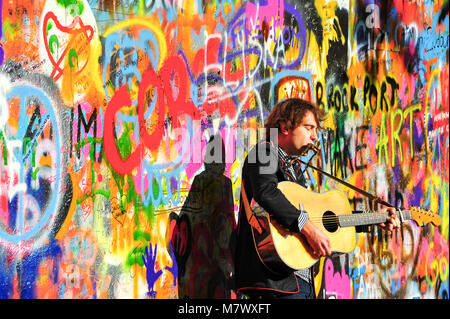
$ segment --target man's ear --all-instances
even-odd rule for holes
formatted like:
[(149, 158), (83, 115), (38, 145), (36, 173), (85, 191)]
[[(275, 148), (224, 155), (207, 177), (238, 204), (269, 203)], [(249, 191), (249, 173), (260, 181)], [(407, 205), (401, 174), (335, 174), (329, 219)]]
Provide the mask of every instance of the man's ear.
[(288, 135), (289, 131), (288, 133), (288, 127), (286, 123), (285, 122), (281, 122), (283, 123), (280, 123), (280, 134), (287, 135)]

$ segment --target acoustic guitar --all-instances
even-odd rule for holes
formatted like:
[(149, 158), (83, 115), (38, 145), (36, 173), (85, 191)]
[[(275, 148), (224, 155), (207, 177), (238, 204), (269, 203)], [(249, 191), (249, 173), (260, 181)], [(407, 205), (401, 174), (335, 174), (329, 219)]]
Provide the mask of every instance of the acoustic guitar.
[[(317, 193), (310, 191), (295, 183), (287, 181), (278, 183), (278, 188), (295, 207), (308, 213), (310, 221), (329, 237), (333, 254), (347, 253), (352, 252), (356, 245), (356, 232), (354, 226), (379, 224), (386, 222), (389, 213), (373, 213), (369, 211), (353, 215), (348, 199), (342, 191), (334, 190), (323, 193)], [(273, 272), (281, 274), (311, 267), (319, 260), (312, 256), (310, 247), (303, 235), (299, 233), (294, 233), (279, 224), (260, 206), (252, 207), (253, 216), (250, 220), (254, 241), (259, 257), (266, 267)], [(420, 226), (430, 223), (438, 227), (441, 222), (440, 216), (431, 212), (411, 206), (411, 210), (398, 211), (401, 221), (413, 220)]]

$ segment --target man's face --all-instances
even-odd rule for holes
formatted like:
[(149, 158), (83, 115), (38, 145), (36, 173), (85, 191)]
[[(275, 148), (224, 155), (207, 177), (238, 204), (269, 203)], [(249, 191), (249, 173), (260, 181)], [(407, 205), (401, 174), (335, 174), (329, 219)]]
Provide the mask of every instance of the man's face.
[(312, 112), (307, 112), (304, 117), (302, 121), (298, 126), (293, 129), (288, 130), (289, 136), (290, 151), (291, 155), (300, 155), (305, 149), (308, 144), (313, 144), (317, 139), (317, 124), (314, 116)]

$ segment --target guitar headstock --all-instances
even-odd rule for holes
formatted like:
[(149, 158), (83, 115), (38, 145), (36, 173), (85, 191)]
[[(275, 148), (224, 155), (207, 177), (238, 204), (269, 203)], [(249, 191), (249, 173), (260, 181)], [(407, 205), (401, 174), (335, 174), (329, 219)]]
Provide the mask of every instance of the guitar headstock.
[(441, 224), (441, 217), (437, 214), (427, 210), (422, 209), (419, 207), (411, 207), (410, 209), (412, 218), (419, 226), (423, 226), (428, 223), (432, 223), (433, 225), (438, 226)]

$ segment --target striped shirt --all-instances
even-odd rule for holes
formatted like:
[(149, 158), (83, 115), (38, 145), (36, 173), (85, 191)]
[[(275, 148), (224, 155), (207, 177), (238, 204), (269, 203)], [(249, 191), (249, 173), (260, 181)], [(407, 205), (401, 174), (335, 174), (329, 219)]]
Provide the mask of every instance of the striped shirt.
[[(287, 175), (291, 177), (293, 182), (297, 182), (297, 178), (298, 174), (302, 174), (300, 171), (300, 164), (298, 160), (300, 158), (296, 156), (289, 156), (280, 146), (274, 145), (278, 150), (278, 155), (282, 165), (283, 170), (287, 173)], [(312, 272), (310, 268), (298, 270), (294, 273), (298, 276), (309, 283), (313, 283)], [(298, 218), (298, 224), (299, 230), (302, 230), (305, 224), (309, 219), (308, 213), (302, 211)], [(297, 170), (296, 170), (294, 166), (297, 166)]]

